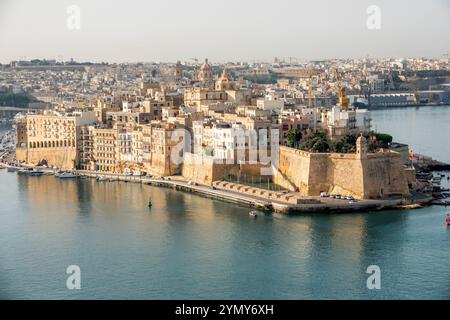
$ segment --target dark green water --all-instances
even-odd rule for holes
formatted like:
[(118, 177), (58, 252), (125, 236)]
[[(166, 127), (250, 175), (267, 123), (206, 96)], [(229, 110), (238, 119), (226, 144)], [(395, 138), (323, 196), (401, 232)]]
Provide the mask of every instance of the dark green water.
[[(417, 210), (348, 214), (319, 214), (291, 217), (272, 215), (251, 219), (248, 208), (171, 190), (128, 183), (101, 183), (88, 179), (65, 181), (50, 176), (26, 177), (0, 170), (0, 298), (87, 299), (198, 299), (404, 299), (450, 299), (450, 230), (444, 226), (445, 211), (443, 207), (431, 207)], [(81, 290), (67, 290), (66, 285), (66, 267), (77, 264), (81, 269)], [(381, 269), (381, 290), (368, 290), (366, 285), (368, 265), (378, 265)], [(449, 121), (449, 108), (437, 119), (442, 122)], [(154, 203), (150, 211), (146, 206), (149, 195)], [(437, 144), (433, 150), (441, 152), (442, 147)]]

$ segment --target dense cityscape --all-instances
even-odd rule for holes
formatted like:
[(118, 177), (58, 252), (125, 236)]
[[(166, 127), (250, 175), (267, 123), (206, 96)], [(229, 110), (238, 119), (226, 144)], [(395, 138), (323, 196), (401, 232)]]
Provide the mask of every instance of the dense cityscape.
[[(394, 143), (390, 133), (374, 132), (370, 109), (445, 104), (450, 103), (450, 65), (447, 59), (404, 59), (297, 62), (295, 58), (283, 59), (274, 58), (273, 63), (210, 63), (207, 58), (202, 64), (197, 59), (182, 63), (95, 64), (46, 60), (14, 61), (1, 68), (0, 87), (4, 118), (15, 121), (15, 145), (2, 149), (4, 163), (28, 166), (20, 171), (37, 175), (44, 173), (35, 168), (49, 168), (63, 177), (77, 176), (72, 171), (96, 173), (98, 179), (110, 179), (101, 173), (162, 179), (173, 176), (180, 182), (175, 186), (198, 185), (219, 189), (231, 196), (236, 192), (240, 193), (238, 200), (284, 211), (297, 211), (316, 203), (318, 209), (336, 209), (336, 202), (316, 197), (349, 200), (354, 207), (357, 199), (387, 200), (361, 203), (362, 208), (423, 203), (434, 190), (424, 177), (420, 167), (411, 167), (412, 153), (406, 144)], [(411, 195), (416, 191), (424, 192), (423, 197)]]
[[(89, 300), (147, 300), (93, 304), (118, 315), (121, 308), (127, 317), (141, 306), (151, 318), (171, 319), (260, 318), (289, 319), (309, 311), (319, 314), (327, 310), (338, 316), (341, 304), (347, 316), (360, 301), (349, 304), (307, 300), (449, 300), (450, 258), (450, 143), (450, 49), (448, 40), (450, 5), (446, 0), (309, 1), (279, 0), (213, 2), (209, 0), (126, 1), (86, 0), (1, 0), (0, 5), (0, 239), (0, 300), (78, 300), (70, 311), (86, 314)], [(403, 310), (414, 310), (415, 302), (400, 306)], [(41, 304), (33, 302), (33, 308), (12, 308), (36, 311)]]

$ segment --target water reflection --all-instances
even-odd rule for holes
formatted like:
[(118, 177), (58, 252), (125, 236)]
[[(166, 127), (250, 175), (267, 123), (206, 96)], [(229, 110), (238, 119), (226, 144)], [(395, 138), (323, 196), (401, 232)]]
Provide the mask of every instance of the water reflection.
[[(450, 286), (450, 252), (443, 249), (450, 240), (450, 232), (445, 232), (439, 210), (430, 208), (414, 211), (338, 214), (311, 214), (292, 217), (275, 214), (251, 219), (248, 208), (170, 189), (120, 182), (102, 183), (91, 179), (61, 180), (51, 176), (29, 177), (8, 173), (3, 170), (0, 174), (0, 198), (3, 204), (0, 208), (0, 239), (3, 245), (0, 251), (0, 266), (4, 271), (3, 276), (10, 285), (2, 293), (21, 297), (48, 298), (75, 298), (72, 294), (64, 290), (65, 266), (75, 263), (83, 267), (85, 282), (91, 284), (83, 289), (82, 298), (140, 298), (167, 299), (198, 298), (244, 299), (249, 298), (269, 299), (352, 298), (420, 297), (425, 292), (433, 297), (441, 298)], [(376, 264), (382, 267), (384, 290), (369, 293), (365, 286), (367, 265)], [(154, 205), (150, 208), (146, 207), (150, 196)]]

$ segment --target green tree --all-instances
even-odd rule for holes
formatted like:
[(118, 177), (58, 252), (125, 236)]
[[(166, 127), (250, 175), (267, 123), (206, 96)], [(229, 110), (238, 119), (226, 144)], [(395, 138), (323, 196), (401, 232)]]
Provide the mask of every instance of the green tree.
[(392, 142), (393, 138), (391, 135), (383, 133), (375, 133), (375, 136), (378, 146), (382, 148), (387, 148), (391, 142)]
[(312, 152), (329, 152), (330, 150), (330, 143), (327, 136), (326, 132), (322, 131), (310, 131), (301, 141), (301, 143), (299, 147), (301, 150)]
[(302, 134), (300, 130), (293, 128), (292, 128), (288, 130), (286, 137), (288, 146), (293, 148), (297, 147), (302, 137)]

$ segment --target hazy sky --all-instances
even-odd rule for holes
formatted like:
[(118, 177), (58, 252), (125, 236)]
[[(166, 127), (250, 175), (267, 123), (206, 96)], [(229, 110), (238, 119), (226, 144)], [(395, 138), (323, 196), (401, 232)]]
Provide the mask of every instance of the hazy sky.
[[(124, 1), (89, 0), (0, 0), (0, 62), (5, 63), (12, 60), (37, 58), (58, 59), (68, 59), (117, 62), (156, 61), (173, 61), (209, 57), (211, 61), (266, 60), (271, 61), (275, 57), (296, 57), (302, 59), (369, 57), (410, 57), (414, 56), (439, 57), (450, 52), (450, 0), (289, 0), (128, 0)], [(378, 5), (381, 9), (381, 30), (369, 30), (366, 25), (368, 16), (366, 10), (369, 5)], [(69, 5), (78, 5), (81, 10), (81, 30), (69, 30), (66, 23), (69, 16), (66, 11)]]

